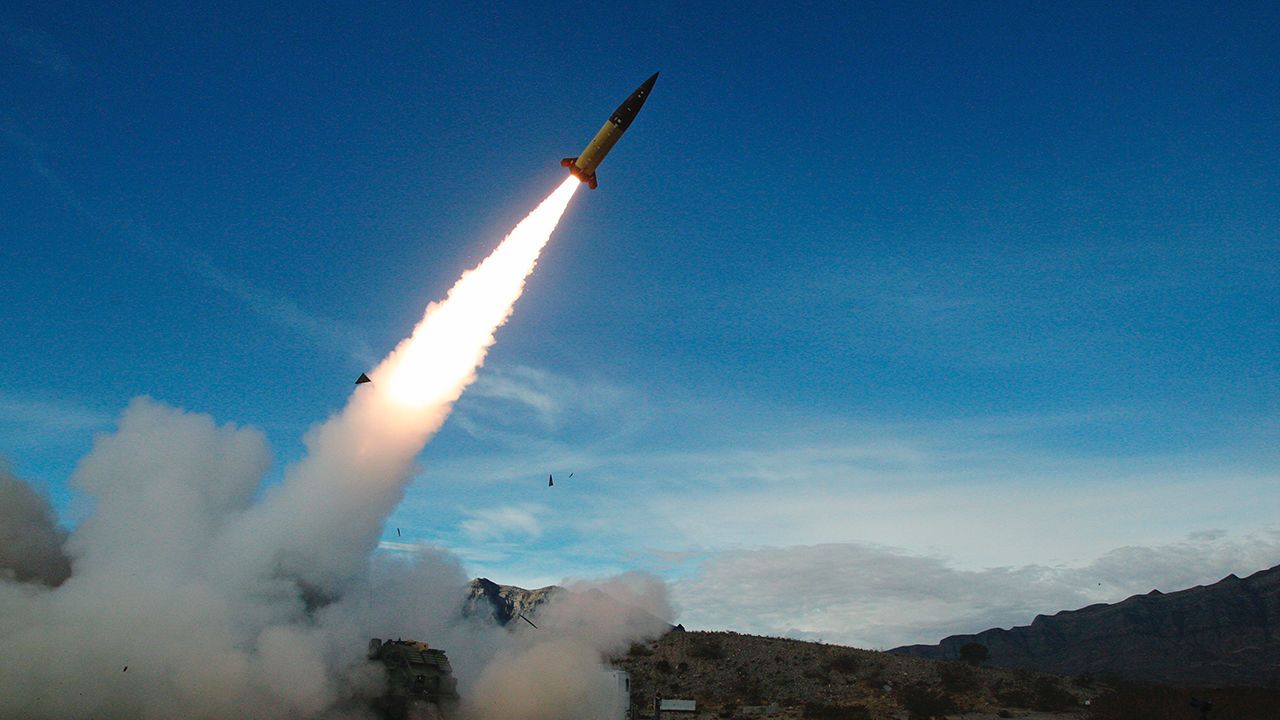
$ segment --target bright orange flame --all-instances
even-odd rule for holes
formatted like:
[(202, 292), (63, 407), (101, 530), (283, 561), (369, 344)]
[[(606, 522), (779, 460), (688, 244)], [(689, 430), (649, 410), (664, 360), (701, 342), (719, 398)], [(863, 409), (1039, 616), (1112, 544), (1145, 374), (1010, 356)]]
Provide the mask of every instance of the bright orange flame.
[(473, 379), (494, 339), (494, 332), (508, 319), (530, 273), (580, 183), (571, 176), (528, 216), (518, 224), (497, 249), (477, 267), (463, 274), (442, 302), (429, 305), (422, 320), (409, 338), (402, 342), (370, 375), (375, 389), (406, 409), (417, 409), (453, 402)]

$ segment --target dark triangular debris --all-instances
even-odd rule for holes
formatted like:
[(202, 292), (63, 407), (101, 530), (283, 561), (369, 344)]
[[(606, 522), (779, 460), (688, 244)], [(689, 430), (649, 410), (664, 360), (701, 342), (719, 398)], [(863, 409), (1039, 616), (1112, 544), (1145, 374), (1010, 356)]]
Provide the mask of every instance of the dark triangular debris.
[(357, 385), (367, 383), (371, 383), (371, 379), (365, 373), (361, 373), (361, 374), (355, 383)]

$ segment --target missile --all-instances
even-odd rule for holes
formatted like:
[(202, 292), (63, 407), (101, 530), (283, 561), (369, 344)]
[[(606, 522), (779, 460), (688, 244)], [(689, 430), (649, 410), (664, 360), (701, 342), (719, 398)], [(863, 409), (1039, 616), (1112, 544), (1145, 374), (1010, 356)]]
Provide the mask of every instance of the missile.
[(654, 73), (619, 106), (579, 156), (562, 159), (561, 165), (568, 168), (571, 174), (588, 184), (591, 189), (598, 187), (595, 170), (614, 145), (631, 124), (650, 93), (659, 73)]

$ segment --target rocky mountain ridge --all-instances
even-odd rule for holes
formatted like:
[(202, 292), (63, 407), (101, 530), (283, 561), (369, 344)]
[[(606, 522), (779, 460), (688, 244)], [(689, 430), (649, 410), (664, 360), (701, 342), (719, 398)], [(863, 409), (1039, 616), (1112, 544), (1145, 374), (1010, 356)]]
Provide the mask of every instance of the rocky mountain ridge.
[(987, 647), (989, 665), (1069, 675), (1117, 676), (1155, 682), (1280, 687), (1280, 565), (1241, 579), (1233, 574), (1214, 584), (1168, 593), (1154, 591), (1113, 604), (1097, 604), (1076, 610), (1036, 616), (1030, 625), (947, 637), (936, 645), (914, 645), (895, 648), (889, 652), (931, 659), (948, 660), (960, 659), (960, 648), (973, 642)]
[(566, 592), (565, 588), (553, 585), (531, 590), (511, 585), (500, 585), (486, 578), (476, 578), (469, 583), (467, 595), (464, 601), (462, 613), (466, 617), (491, 617), (499, 624), (506, 625), (522, 615), (527, 618), (533, 616), (539, 608), (545, 605), (558, 595)]

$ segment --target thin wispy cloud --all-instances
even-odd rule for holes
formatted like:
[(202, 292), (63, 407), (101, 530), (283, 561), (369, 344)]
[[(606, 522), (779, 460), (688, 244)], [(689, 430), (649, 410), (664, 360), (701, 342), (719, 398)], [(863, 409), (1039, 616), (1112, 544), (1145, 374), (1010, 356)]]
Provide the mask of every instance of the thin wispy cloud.
[(371, 365), (376, 358), (371, 346), (360, 332), (335, 320), (320, 317), (304, 310), (293, 300), (256, 285), (223, 270), (206, 255), (173, 238), (160, 238), (139, 222), (108, 220), (91, 208), (69, 184), (44, 161), (36, 144), (26, 134), (0, 123), (0, 135), (26, 154), (34, 173), (89, 226), (101, 233), (123, 236), (129, 245), (165, 265), (184, 269), (207, 285), (233, 298), (251, 312), (263, 319), (323, 347), (346, 355), (362, 367)]
[(644, 416), (645, 403), (639, 397), (602, 381), (568, 377), (540, 367), (525, 365), (487, 367), (458, 407), (458, 422), (472, 435), (512, 444), (518, 444), (585, 425), (605, 425), (611, 434), (634, 423), (625, 421), (628, 416)]
[(563, 409), (563, 398), (556, 392), (559, 388), (549, 387), (554, 383), (551, 374), (546, 371), (526, 366), (517, 366), (509, 369), (496, 369), (480, 377), (471, 392), (471, 397), (502, 401), (509, 401), (533, 410), (548, 424), (552, 424)]
[[(687, 399), (661, 406), (651, 401), (652, 420), (635, 431), (635, 441), (561, 443), (536, 429), (484, 437), (483, 451), (429, 455), (427, 474), (409, 492), (399, 511), (406, 517), (433, 517), (455, 526), (470, 516), (453, 518), (440, 506), (507, 505), (513, 495), (533, 498), (550, 467), (576, 470), (578, 475), (538, 518), (546, 530), (530, 547), (510, 551), (508, 571), (516, 572), (526, 549), (566, 563), (639, 564), (674, 577), (686, 574), (703, 558), (725, 550), (849, 543), (894, 546), (919, 555), (940, 555), (959, 568), (1087, 563), (1120, 546), (1158, 546), (1208, 526), (1239, 534), (1270, 522), (1260, 498), (1273, 498), (1280, 471), (1261, 434), (1220, 429), (1221, 438), (1202, 437), (1213, 449), (1177, 447), (1137, 454), (1106, 453), (1057, 439), (1111, 431), (1144, 421), (1145, 413), (1119, 405), (1095, 412), (1004, 413), (949, 419), (875, 421), (764, 411), (707, 400), (702, 406)], [(626, 414), (625, 402), (593, 419), (607, 425)], [(473, 546), (472, 538), (454, 537), (436, 541)], [(1203, 505), (1206, 488), (1213, 488), (1214, 508)], [(502, 573), (502, 563), (489, 563), (489, 571)]]
[(472, 540), (478, 542), (493, 540), (529, 538), (535, 539), (541, 536), (543, 528), (538, 516), (547, 510), (539, 505), (525, 505), (521, 506), (504, 506), (468, 512), (469, 518), (460, 524), (460, 529)]
[(0, 392), (0, 422), (19, 424), (26, 426), (54, 430), (78, 430), (99, 428), (108, 425), (113, 419), (112, 415), (69, 402), (53, 401), (23, 397), (18, 397)]
[(0, 433), (7, 447), (42, 445), (65, 442), (69, 437), (79, 438), (87, 432), (105, 429), (113, 422), (113, 415), (70, 401), (29, 396), (21, 396), (0, 392)]
[(325, 347), (342, 350), (363, 367), (371, 366), (376, 360), (375, 354), (367, 341), (351, 327), (330, 319), (322, 319), (305, 311), (289, 298), (269, 292), (244, 280), (231, 275), (217, 267), (208, 257), (189, 248), (174, 246), (176, 251), (185, 255), (188, 267), (211, 286), (238, 300), (250, 311), (279, 326), (288, 329)]
[(425, 546), (417, 543), (386, 541), (380, 541), (377, 547), (382, 550), (398, 553), (415, 554), (422, 552)]

